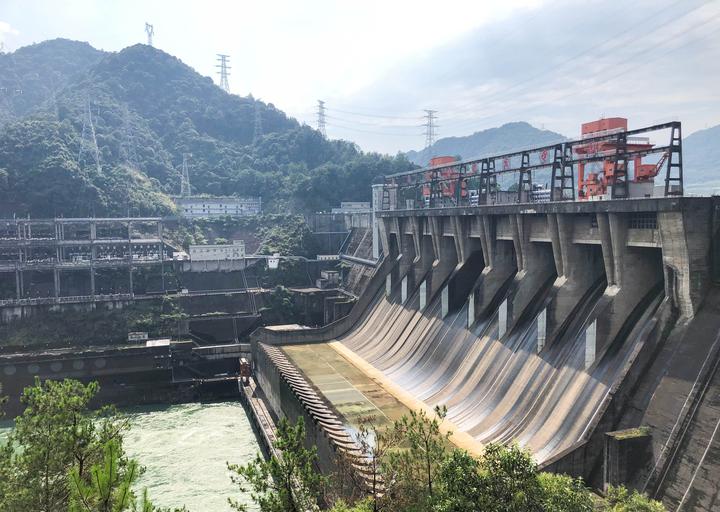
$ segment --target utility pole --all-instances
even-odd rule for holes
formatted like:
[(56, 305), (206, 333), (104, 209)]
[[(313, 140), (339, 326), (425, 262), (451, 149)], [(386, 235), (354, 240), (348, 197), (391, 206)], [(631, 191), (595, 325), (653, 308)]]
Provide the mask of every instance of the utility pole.
[(321, 100), (318, 100), (317, 125), (317, 129), (325, 139), (327, 137), (326, 130), (326, 112), (325, 102)]
[(437, 110), (424, 109), (425, 115), (424, 117), (425, 121), (424, 125), (425, 129), (425, 149), (427, 150), (435, 143), (436, 139), (436, 132)]
[(255, 111), (254, 119), (255, 121), (254, 126), (254, 130), (253, 143), (257, 143), (263, 134), (262, 116), (262, 112), (260, 106), (260, 102), (255, 100), (255, 106), (254, 113)]
[(228, 64), (231, 56), (224, 54), (217, 54), (217, 61), (220, 63), (215, 66), (219, 69), (218, 73), (220, 76), (220, 87), (226, 92), (230, 93), (230, 88), (228, 78), (230, 74), (229, 71), (231, 68)]
[(188, 157), (192, 155), (190, 155), (183, 153), (182, 169), (181, 178), (181, 197), (187, 197), (191, 195), (191, 189), (190, 185), (189, 176)]
[(147, 35), (147, 43), (149, 46), (153, 46), (154, 26), (146, 22), (145, 25), (145, 31)]

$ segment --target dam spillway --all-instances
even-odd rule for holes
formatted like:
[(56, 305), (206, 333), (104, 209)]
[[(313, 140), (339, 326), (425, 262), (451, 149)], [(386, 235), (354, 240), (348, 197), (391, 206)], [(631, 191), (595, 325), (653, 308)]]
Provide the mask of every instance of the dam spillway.
[[(365, 413), (382, 413), (383, 404), (391, 404), (387, 420), (394, 419), (403, 407), (446, 405), (451, 428), (481, 445), (490, 442), (517, 443), (531, 450), (539, 464), (590, 478), (596, 471), (602, 451), (602, 435), (623, 423), (623, 410), (657, 349), (677, 325), (691, 323), (713, 285), (717, 202), (715, 198), (637, 198), (620, 201), (503, 205), (425, 210), (396, 210), (379, 212), (380, 235), (385, 255), (355, 309), (343, 319), (319, 329), (281, 330), (261, 329), (255, 333), (256, 350), (277, 345), (348, 428), (352, 430), (355, 405)], [(360, 376), (366, 368), (373, 371), (366, 377), (373, 389), (371, 393), (354, 382), (351, 394), (345, 386), (333, 388), (345, 372)], [(326, 365), (318, 350), (342, 361), (342, 365), (330, 364), (337, 375), (319, 375), (316, 367)], [(362, 400), (374, 404), (362, 409)]]
[[(664, 194), (650, 193), (597, 200), (565, 198), (565, 188), (555, 188), (547, 201), (527, 187), (512, 195), (490, 197), (488, 181), (471, 184), (472, 164), (462, 164), (464, 172), (444, 175), (444, 169), (429, 168), (374, 186), (377, 232), (384, 255), (349, 316), (319, 329), (260, 329), (253, 334), (255, 353), (278, 350), (287, 356), (282, 366), (259, 356), (256, 371), (278, 417), (304, 415), (318, 426), (331, 415), (333, 428), (342, 424), (350, 435), (356, 426), (356, 409), (385, 416), (385, 422), (403, 408), (384, 414), (383, 403), (401, 402), (407, 409), (447, 406), (447, 425), (462, 447), (478, 453), (487, 442), (516, 443), (530, 450), (542, 468), (581, 476), (597, 487), (621, 482), (662, 498), (668, 483), (664, 475), (678, 473), (678, 465), (699, 458), (683, 452), (687, 436), (703, 430), (678, 428), (695, 419), (692, 404), (704, 398), (696, 389), (712, 378), (720, 347), (688, 332), (717, 333), (720, 323), (717, 316), (718, 236), (720, 201), (713, 197), (686, 197), (673, 193), (669, 171)], [(627, 435), (609, 435), (622, 428), (637, 434), (644, 451), (635, 461), (629, 459), (630, 443), (619, 449)], [(672, 484), (687, 494), (698, 479), (679, 479)], [(288, 402), (302, 404), (310, 389), (318, 413)], [(353, 379), (364, 373), (371, 393), (366, 395)], [(282, 381), (295, 378), (295, 394), (283, 391)], [(704, 471), (714, 470), (716, 462), (703, 457)], [(524, 156), (520, 174), (530, 169), (532, 160)], [(638, 190), (646, 183), (630, 182), (626, 191)], [(675, 376), (682, 375), (690, 384), (678, 387)], [(666, 389), (679, 395), (663, 400)], [(703, 446), (704, 439), (693, 439), (694, 445)], [(343, 382), (343, 373), (355, 375)]]

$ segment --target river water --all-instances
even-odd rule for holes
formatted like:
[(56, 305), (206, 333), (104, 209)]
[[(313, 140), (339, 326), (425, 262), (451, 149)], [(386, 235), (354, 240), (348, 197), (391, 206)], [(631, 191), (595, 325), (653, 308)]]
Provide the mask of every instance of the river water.
[[(125, 436), (125, 449), (128, 454), (147, 469), (136, 487), (138, 494), (147, 487), (150, 498), (156, 506), (177, 507), (184, 505), (192, 512), (229, 512), (228, 496), (248, 505), (250, 511), (259, 510), (250, 502), (249, 493), (241, 494), (237, 486), (231, 483), (226, 463), (248, 463), (260, 449), (248, 418), (241, 404), (234, 402), (215, 403), (195, 403), (157, 407), (141, 407), (125, 410), (131, 421), (131, 429)], [(8, 429), (6, 423), (0, 427), (0, 444)]]

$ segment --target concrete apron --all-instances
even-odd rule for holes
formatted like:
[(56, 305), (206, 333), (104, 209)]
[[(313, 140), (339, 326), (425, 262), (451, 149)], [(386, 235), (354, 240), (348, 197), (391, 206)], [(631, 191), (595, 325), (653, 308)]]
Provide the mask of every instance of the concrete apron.
[[(329, 345), (360, 371), (381, 385), (384, 390), (395, 397), (409, 409), (416, 411), (423, 410), (430, 418), (434, 418), (434, 409), (412, 395), (396, 384), (383, 373), (374, 367), (340, 342), (330, 342)], [(459, 428), (446, 418), (440, 426), (441, 432), (445, 434), (450, 433), (450, 441), (459, 448), (463, 449), (476, 456), (481, 456), (483, 452), (483, 445), (464, 432), (461, 432)]]

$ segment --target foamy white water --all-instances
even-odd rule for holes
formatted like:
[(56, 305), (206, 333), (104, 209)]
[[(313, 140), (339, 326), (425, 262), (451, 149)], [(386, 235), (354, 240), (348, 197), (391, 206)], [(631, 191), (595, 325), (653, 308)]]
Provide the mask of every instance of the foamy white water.
[[(167, 406), (155, 406), (139, 407), (124, 411), (130, 417), (132, 427), (125, 435), (125, 451), (147, 469), (136, 485), (138, 496), (145, 487), (155, 506), (172, 507), (186, 506), (191, 512), (224, 512), (232, 510), (228, 503), (228, 496), (248, 505), (248, 510), (255, 511), (259, 509), (250, 501), (249, 493), (241, 494), (239, 488), (231, 483), (226, 463), (248, 463), (260, 449), (248, 418), (241, 404), (232, 401), (206, 404), (196, 403)], [(12, 422), (3, 420), (0, 424), (0, 445), (12, 429)]]
[(229, 496), (249, 505), (249, 510), (259, 510), (250, 502), (249, 494), (241, 495), (238, 488), (231, 483), (226, 463), (248, 463), (260, 449), (248, 418), (241, 404), (233, 401), (207, 404), (194, 403), (161, 407), (148, 407), (136, 408), (126, 411), (131, 419), (132, 427), (125, 437), (125, 448), (128, 454), (140, 462), (147, 470), (138, 483), (138, 493), (146, 486), (154, 504), (158, 506), (178, 507), (184, 505), (192, 512), (222, 512), (231, 510), (227, 500)]

